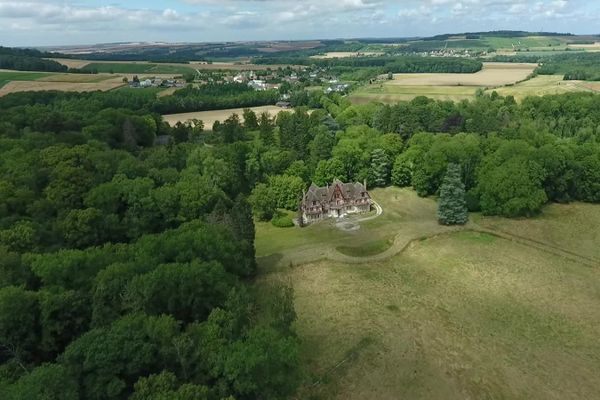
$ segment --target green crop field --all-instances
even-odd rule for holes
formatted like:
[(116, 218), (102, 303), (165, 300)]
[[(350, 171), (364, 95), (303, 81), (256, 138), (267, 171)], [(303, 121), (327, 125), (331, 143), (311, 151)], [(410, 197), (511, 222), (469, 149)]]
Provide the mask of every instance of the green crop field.
[(5, 80), (12, 81), (10, 80), (30, 81), (35, 80), (49, 76), (54, 74), (53, 73), (35, 72), (8, 71), (0, 71), (0, 80)]
[(491, 47), (497, 49), (510, 49), (514, 47), (517, 48), (532, 48), (561, 47), (559, 46), (566, 47), (567, 42), (563, 39), (554, 37), (540, 37), (536, 36), (522, 37), (488, 37), (490, 36), (482, 38), (484, 42)]
[[(596, 343), (600, 330), (600, 314), (597, 309), (600, 286), (600, 254), (596, 245), (600, 239), (584, 227), (600, 223), (600, 205), (579, 204), (547, 206), (540, 217), (527, 220), (475, 217), (464, 230), (449, 231), (435, 224), (435, 201), (419, 198), (410, 190), (390, 188), (373, 191), (373, 197), (383, 206), (382, 217), (363, 223), (358, 231), (343, 232), (328, 222), (306, 228), (279, 229), (265, 224), (257, 224), (257, 248), (261, 273), (258, 283), (265, 302), (269, 302), (269, 286), (284, 281), (293, 285), (297, 317), (296, 328), (303, 344), (304, 383), (296, 398), (325, 399), (442, 399), (469, 398), (473, 399), (518, 398), (536, 399), (595, 398), (600, 367), (600, 346)], [(353, 247), (382, 251), (385, 257), (357, 257)], [(395, 238), (391, 247), (385, 240)]]
[(11, 81), (32, 81), (52, 75), (52, 73), (29, 72), (11, 71), (0, 71), (0, 88), (6, 84)]
[(473, 87), (457, 86), (429, 86), (425, 85), (421, 86), (382, 85), (370, 85), (358, 89), (350, 95), (351, 102), (355, 104), (365, 104), (374, 101), (391, 104), (401, 101), (408, 101), (418, 96), (426, 96), (438, 100), (450, 100), (457, 101), (472, 98), (475, 94), (477, 88)]

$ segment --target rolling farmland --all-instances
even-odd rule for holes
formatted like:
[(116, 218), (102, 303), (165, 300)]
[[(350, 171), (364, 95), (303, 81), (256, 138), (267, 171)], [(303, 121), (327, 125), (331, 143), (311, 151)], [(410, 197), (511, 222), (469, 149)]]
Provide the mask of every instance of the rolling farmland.
[(44, 91), (48, 90), (69, 91), (78, 91), (83, 92), (101, 90), (103, 91), (110, 90), (123, 86), (122, 77), (108, 74), (89, 75), (83, 74), (64, 74), (33, 72), (5, 71), (0, 71), (0, 96), (12, 93), (27, 91)]
[(527, 79), (535, 68), (535, 64), (484, 63), (484, 67), (482, 71), (472, 74), (394, 74), (394, 80), (379, 82), (361, 87), (350, 95), (351, 101), (356, 104), (363, 104), (372, 101), (391, 103), (410, 100), (418, 96), (425, 96), (440, 100), (451, 100), (456, 101), (472, 98), (480, 88), (490, 92), (494, 90), (503, 95), (512, 95), (518, 100), (531, 95), (557, 94), (567, 92), (597, 90), (593, 83), (577, 81), (563, 81), (562, 75), (537, 76), (531, 79)]

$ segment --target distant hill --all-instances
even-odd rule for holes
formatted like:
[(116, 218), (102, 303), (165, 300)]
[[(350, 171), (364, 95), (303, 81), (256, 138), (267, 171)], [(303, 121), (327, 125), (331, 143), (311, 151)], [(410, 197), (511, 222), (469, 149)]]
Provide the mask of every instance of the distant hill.
[(24, 49), (1, 47), (0, 45), (0, 69), (7, 69), (23, 71), (36, 71), (59, 72), (67, 72), (67, 67), (55, 61), (46, 59), (44, 57), (55, 57), (55, 54), (47, 53), (32, 49)]
[(424, 38), (421, 40), (446, 40), (452, 37), (460, 36), (464, 36), (468, 38), (476, 39), (482, 36), (491, 37), (517, 37), (540, 36), (576, 36), (571, 33), (543, 32), (532, 32), (522, 31), (502, 30), (497, 31), (477, 32), (454, 33), (450, 34), (442, 34)]

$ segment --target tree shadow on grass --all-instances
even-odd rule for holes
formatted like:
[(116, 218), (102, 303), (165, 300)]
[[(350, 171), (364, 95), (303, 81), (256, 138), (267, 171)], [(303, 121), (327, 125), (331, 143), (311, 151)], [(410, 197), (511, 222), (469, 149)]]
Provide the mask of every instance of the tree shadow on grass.
[(258, 268), (261, 274), (278, 272), (278, 265), (284, 256), (280, 253), (275, 253), (270, 255), (261, 257), (257, 257), (257, 262)]

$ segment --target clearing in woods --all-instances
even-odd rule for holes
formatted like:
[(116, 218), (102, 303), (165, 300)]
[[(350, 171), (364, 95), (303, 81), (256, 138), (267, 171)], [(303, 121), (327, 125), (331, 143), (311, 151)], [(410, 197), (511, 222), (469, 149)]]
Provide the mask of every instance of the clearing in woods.
[[(242, 116), (244, 108), (236, 108), (234, 109), (229, 109), (195, 112), (163, 115), (163, 119), (173, 127), (178, 121), (183, 123), (192, 119), (202, 120), (204, 123), (205, 130), (211, 130), (215, 121), (223, 121), (234, 114), (237, 114), (243, 122)], [(255, 112), (257, 116), (264, 112), (268, 113), (272, 116), (276, 115), (280, 112), (285, 111), (291, 111), (291, 110), (273, 106), (260, 106), (258, 107), (247, 107)]]
[[(594, 245), (600, 241), (600, 231), (583, 228), (600, 224), (600, 206), (588, 204), (549, 205), (538, 218), (519, 220), (476, 216), (466, 228), (454, 232), (435, 225), (435, 201), (418, 198), (410, 189), (375, 189), (371, 195), (383, 206), (384, 215), (366, 223), (356, 232), (341, 232), (328, 223), (307, 228), (280, 229), (259, 222), (256, 242), (260, 271), (258, 283), (265, 302), (269, 301), (269, 287), (282, 281), (293, 284), (297, 317), (296, 328), (303, 344), (303, 363), (306, 370), (306, 380), (297, 397), (319, 399), (440, 399), (469, 398), (588, 399), (597, 396), (597, 377), (600, 373), (600, 346), (596, 343), (600, 330), (600, 313), (597, 306), (600, 294), (600, 250)], [(367, 256), (361, 264), (329, 256), (339, 246), (380, 250), (389, 253), (387, 258)], [(404, 238), (403, 247), (391, 252), (377, 241)], [(309, 248), (314, 248), (318, 254), (310, 255)]]

